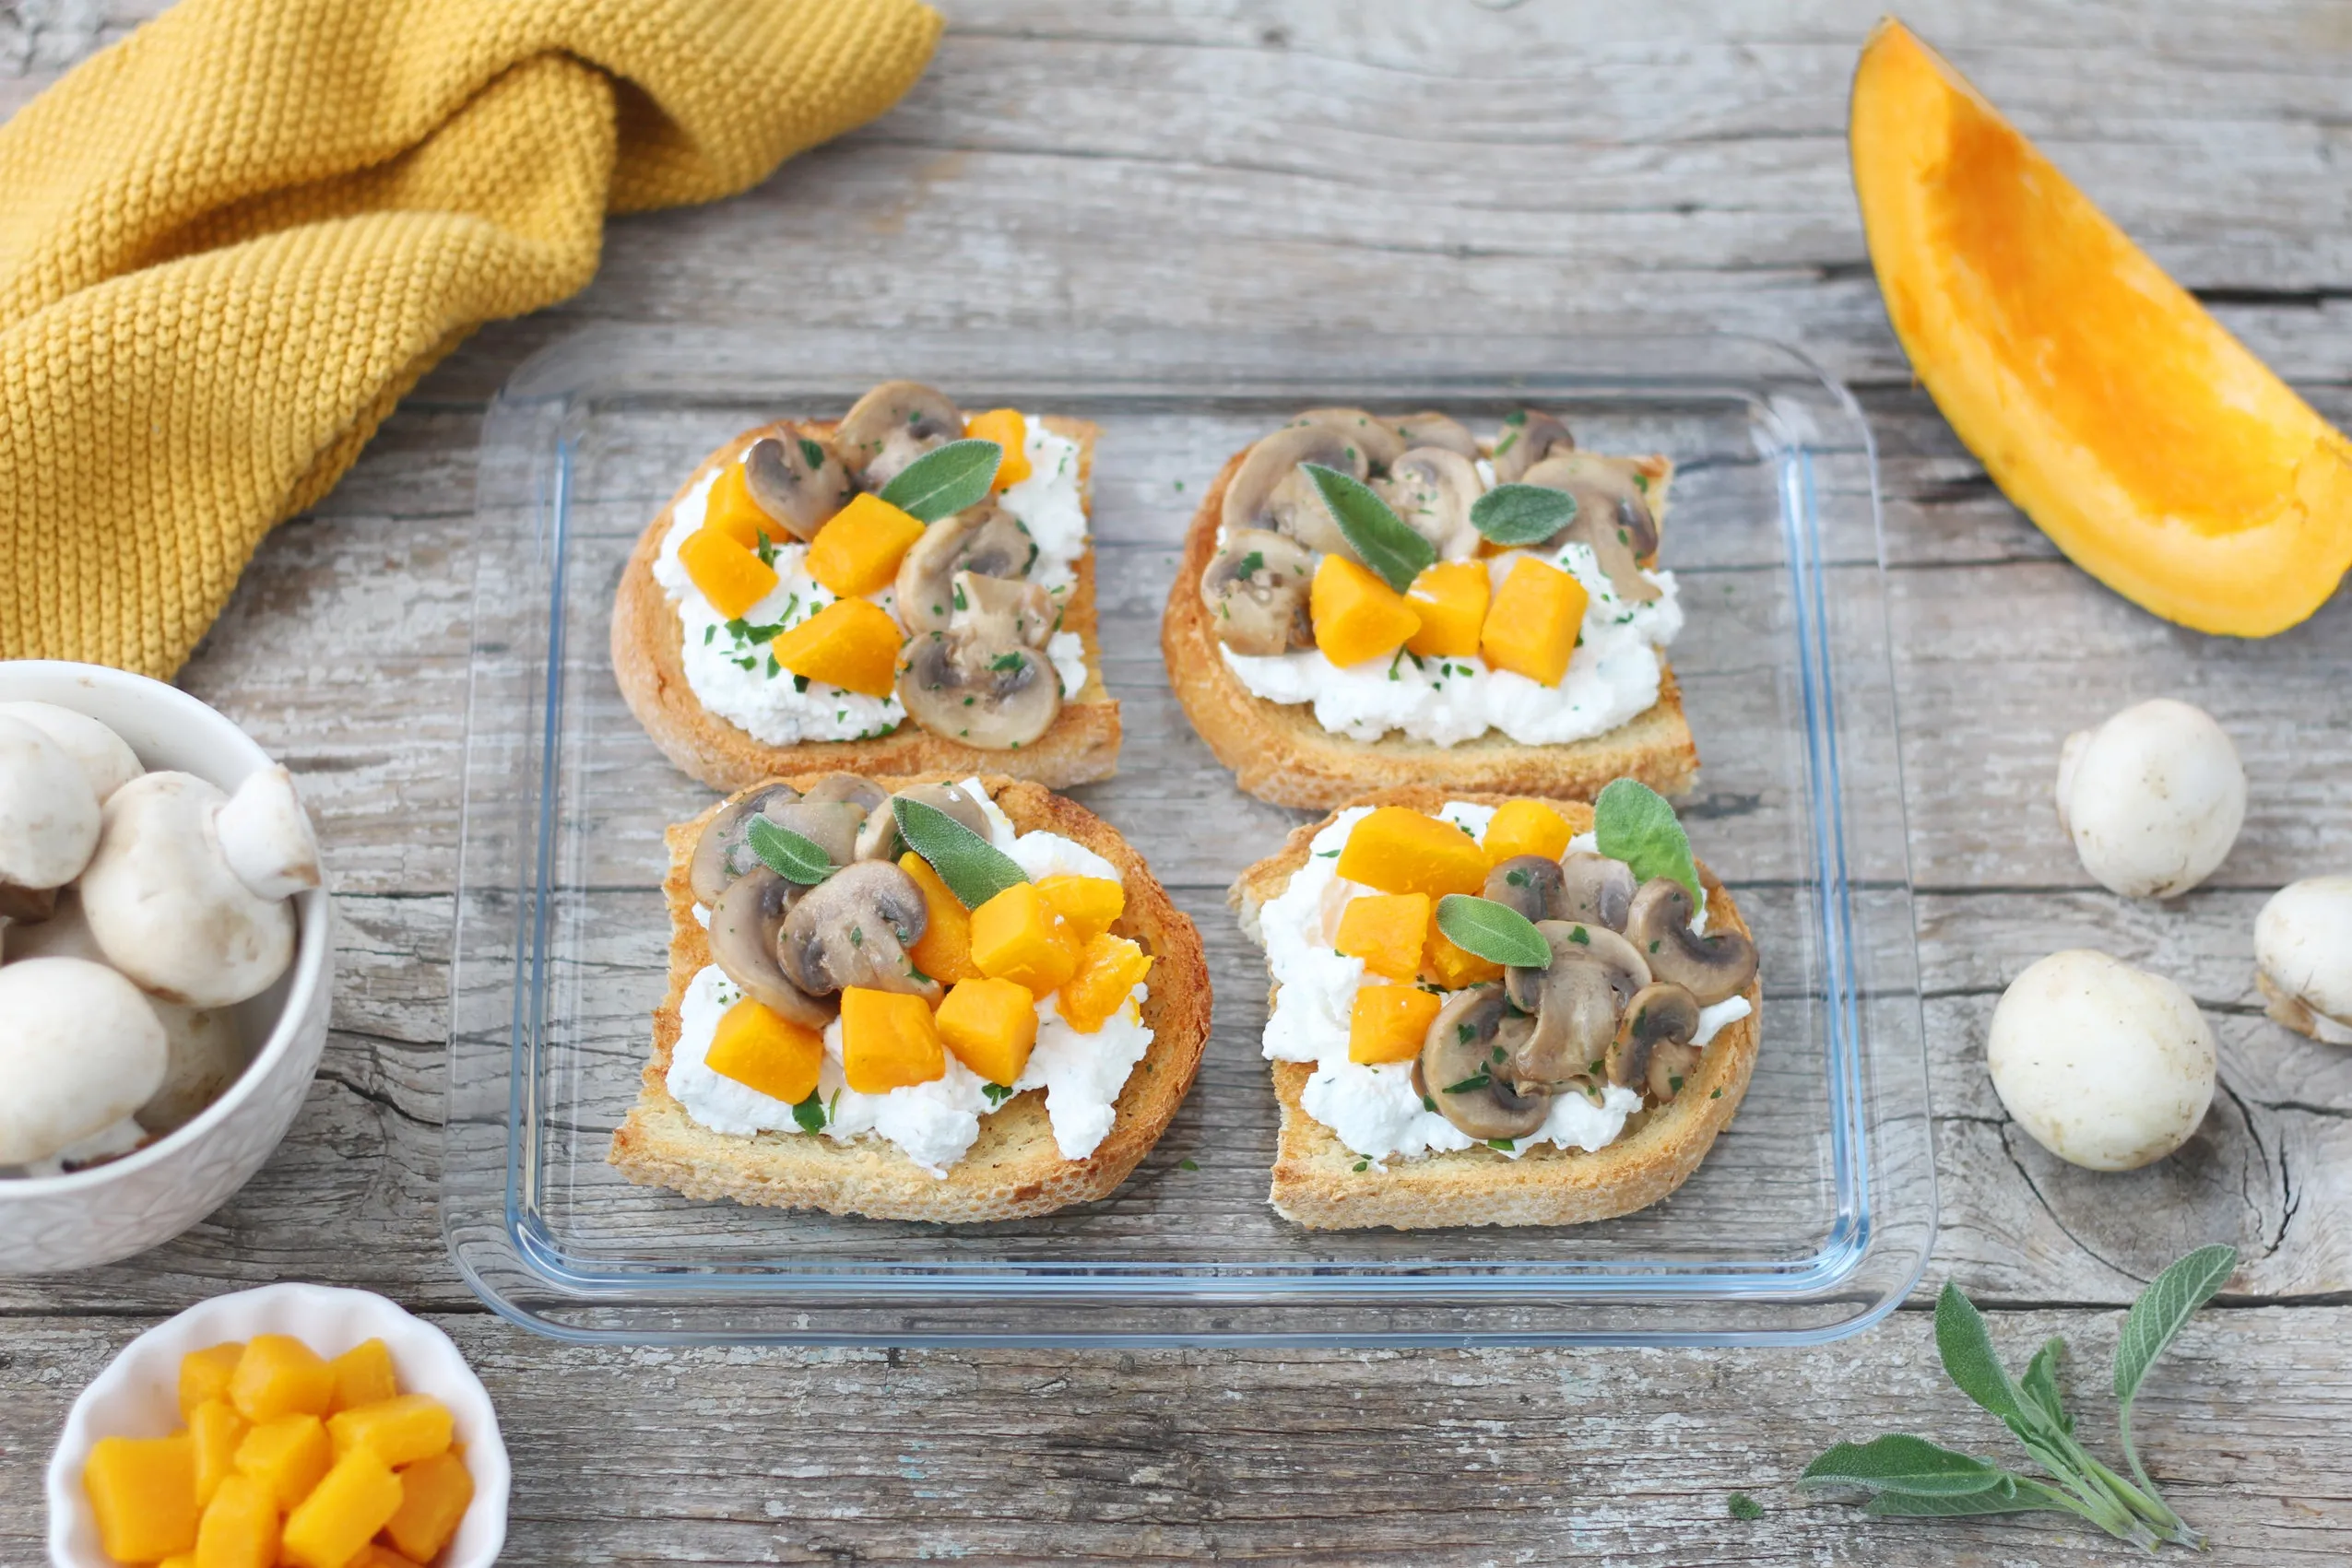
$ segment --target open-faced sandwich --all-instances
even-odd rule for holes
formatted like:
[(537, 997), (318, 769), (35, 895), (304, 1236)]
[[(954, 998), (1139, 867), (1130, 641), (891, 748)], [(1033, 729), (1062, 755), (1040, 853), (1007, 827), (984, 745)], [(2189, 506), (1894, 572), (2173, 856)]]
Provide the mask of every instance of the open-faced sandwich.
[(939, 391), (909, 381), (877, 385), (836, 422), (782, 420), (745, 432), (706, 457), (641, 537), (620, 581), (610, 637), (614, 670), (630, 708), (672, 762), (715, 789), (731, 790), (780, 775), (830, 769), (876, 773), (1008, 772), (1057, 787), (1109, 777), (1117, 769), (1119, 715), (1100, 678), (1088, 512), (1094, 426), (1002, 408), (968, 419)]
[(913, 1220), (990, 1220), (1035, 1215), (1111, 1193), (1163, 1134), (1194, 1079), (1210, 1027), (1211, 990), (1200, 937), (1132, 849), (1099, 818), (1034, 784), (994, 777), (878, 779), (836, 772), (758, 784), (668, 830), (669, 975), (638, 1102), (614, 1137), (609, 1160), (633, 1181), (697, 1197)]
[(1197, 730), (1246, 791), (1278, 804), (1324, 809), (1366, 791), (1410, 784), (1471, 792), (1585, 798), (1619, 775), (1675, 794), (1693, 780), (1699, 760), (1663, 650), (1683, 624), (1672, 573), (1654, 569), (1672, 466), (1664, 457), (1610, 457), (1578, 450), (1556, 417), (1523, 408), (1507, 417), (1491, 442), (1439, 413), (1378, 418), (1357, 408), (1316, 408), (1229, 459), (1196, 513), (1163, 621), (1163, 648), (1172, 684)]
[(1693, 856), (1671, 807), (1641, 784), (1619, 780), (1603, 789), (1597, 806), (1411, 788), (1376, 793), (1291, 834), (1281, 852), (1247, 870), (1232, 891), (1245, 931), (1264, 948), (1274, 987), (1264, 1042), (1282, 1114), (1271, 1198), (1281, 1214), (1309, 1228), (1566, 1224), (1621, 1215), (1661, 1200), (1690, 1176), (1744, 1097), (1758, 1045), (1757, 950), (1729, 893)]

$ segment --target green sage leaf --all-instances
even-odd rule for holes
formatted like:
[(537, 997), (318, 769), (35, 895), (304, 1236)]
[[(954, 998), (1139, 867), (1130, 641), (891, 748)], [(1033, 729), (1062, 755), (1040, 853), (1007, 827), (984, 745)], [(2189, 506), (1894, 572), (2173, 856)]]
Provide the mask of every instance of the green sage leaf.
[(2118, 1401), (2131, 1401), (2147, 1371), (2194, 1312), (2216, 1294), (2235, 1270), (2240, 1256), (2234, 1247), (2218, 1244), (2195, 1250), (2169, 1267), (2152, 1281), (2130, 1308), (2115, 1352), (2113, 1387)]
[(1471, 504), (1471, 520), (1481, 535), (1492, 542), (1507, 547), (1535, 544), (1550, 537), (1573, 522), (1578, 507), (1574, 497), (1566, 492), (1539, 486), (1511, 483), (1497, 486), (1481, 496)]
[(2008, 1374), (1998, 1357), (1980, 1313), (1955, 1285), (1947, 1281), (1938, 1297), (1935, 1317), (1935, 1338), (1945, 1370), (1955, 1382), (1975, 1403), (2015, 1426), (2031, 1421)]
[(1439, 900), (1436, 920), (1441, 933), (1459, 947), (1481, 958), (1510, 967), (1541, 968), (1550, 965), (1553, 955), (1548, 942), (1531, 921), (1509, 906), (1474, 895), (1448, 894)]
[(2012, 1486), (1955, 1495), (1924, 1495), (1883, 1491), (1872, 1497), (1864, 1506), (1865, 1513), (1881, 1517), (1945, 1517), (2045, 1511), (2077, 1513), (2054, 1489), (2023, 1476), (2012, 1477)]
[(1005, 890), (1029, 880), (1018, 864), (954, 818), (924, 802), (901, 796), (892, 798), (893, 815), (904, 841), (931, 866), (953, 895), (969, 909), (975, 909)]
[(2019, 1480), (2003, 1468), (1909, 1434), (1886, 1434), (1862, 1444), (1838, 1442), (1813, 1461), (1799, 1478), (1799, 1486), (1853, 1486), (1918, 1497), (1956, 1497), (1996, 1490), (2005, 1494)]
[(2054, 1431), (2071, 1434), (2074, 1426), (2073, 1418), (2064, 1410), (2062, 1397), (2056, 1381), (2057, 1365), (2065, 1350), (2063, 1338), (2053, 1336), (2036, 1352), (2017, 1387), (2024, 1400), (2039, 1410)]
[(762, 816), (754, 816), (747, 828), (745, 842), (759, 860), (780, 877), (804, 886), (818, 884), (838, 868), (821, 845), (799, 833), (780, 826)]
[(1323, 501), (1344, 537), (1368, 568), (1401, 595), (1423, 571), (1436, 562), (1436, 553), (1430, 542), (1403, 523), (1373, 489), (1349, 475), (1314, 463), (1300, 465), (1315, 483)]
[(1670, 803), (1649, 787), (1630, 778), (1618, 778), (1605, 786), (1596, 799), (1594, 830), (1598, 852), (1625, 863), (1632, 869), (1637, 883), (1662, 877), (1678, 881), (1689, 891), (1696, 904), (1705, 902), (1688, 838)]
[(997, 442), (975, 438), (950, 442), (916, 458), (890, 480), (880, 493), (880, 498), (928, 525), (977, 504), (989, 494), (1003, 457), (1003, 448)]

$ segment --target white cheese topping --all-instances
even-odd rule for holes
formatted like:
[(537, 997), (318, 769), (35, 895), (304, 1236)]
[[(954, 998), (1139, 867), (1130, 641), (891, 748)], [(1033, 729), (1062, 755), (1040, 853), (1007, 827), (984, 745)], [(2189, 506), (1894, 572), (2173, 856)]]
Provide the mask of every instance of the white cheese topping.
[[(774, 546), (772, 564), (778, 575), (777, 587), (737, 620), (722, 617), (695, 586), (679, 558), (679, 548), (703, 523), (715, 467), (678, 501), (653, 570), (656, 578), (678, 609), (682, 630), (682, 662), (689, 686), (704, 706), (769, 745), (864, 738), (890, 733), (907, 718), (895, 694), (876, 698), (812, 680), (804, 682), (773, 662), (767, 646), (775, 635), (831, 605), (836, 597), (807, 574), (807, 546), (788, 541)], [(1029, 576), (1061, 603), (1075, 582), (1075, 564), (1087, 547), (1086, 519), (1080, 489), (1078, 444), (1047, 430), (1040, 418), (1024, 415), (1024, 448), (1033, 475), (1002, 492), (998, 500), (1027, 530), (1040, 551)], [(1056, 632), (1046, 650), (1068, 696), (1074, 696), (1086, 678), (1082, 643), (1074, 632)], [(894, 594), (887, 586), (868, 597), (894, 614)]]

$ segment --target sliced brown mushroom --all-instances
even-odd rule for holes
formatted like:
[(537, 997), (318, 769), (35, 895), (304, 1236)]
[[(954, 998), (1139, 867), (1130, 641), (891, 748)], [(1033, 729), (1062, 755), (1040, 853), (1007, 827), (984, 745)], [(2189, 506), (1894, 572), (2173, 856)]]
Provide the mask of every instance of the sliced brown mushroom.
[(1538, 855), (1523, 855), (1506, 858), (1491, 869), (1482, 890), (1482, 897), (1509, 907), (1531, 922), (1569, 918), (1561, 864)]
[(1617, 932), (1624, 932), (1637, 884), (1631, 869), (1625, 862), (1590, 851), (1576, 850), (1565, 855), (1560, 864), (1563, 884), (1563, 906), (1555, 917), (1601, 925)]
[(1299, 466), (1309, 462), (1365, 478), (1370, 471), (1363, 445), (1326, 425), (1293, 425), (1264, 437), (1253, 446), (1226, 488), (1220, 520), (1229, 535), (1246, 529), (1265, 529), (1289, 535), (1309, 548), (1355, 558), (1311, 478)]
[(762, 813), (769, 804), (787, 804), (799, 797), (789, 784), (777, 784), (752, 790), (724, 805), (704, 826), (690, 863), (690, 882), (695, 900), (707, 908), (715, 907), (727, 887), (760, 863), (748, 845), (747, 835), (751, 819)]
[(1606, 1055), (1606, 1068), (1610, 1082), (1625, 1087), (1645, 1087), (1650, 1095), (1661, 1102), (1672, 1099), (1699, 1061), (1700, 1052), (1692, 1043), (1699, 1023), (1699, 1003), (1687, 988), (1666, 981), (1646, 985), (1629, 1000)]
[(839, 1008), (833, 998), (813, 996), (795, 984), (779, 964), (777, 939), (799, 889), (761, 864), (734, 879), (713, 906), (708, 936), (712, 961), (745, 996), (804, 1028), (821, 1031), (832, 1021)]
[(959, 408), (934, 387), (909, 381), (892, 381), (877, 385), (854, 405), (834, 430), (833, 444), (844, 464), (865, 489), (878, 491), (919, 455), (963, 435), (966, 423)]
[(811, 803), (847, 802), (868, 810), (888, 798), (888, 793), (878, 784), (863, 775), (846, 772), (835, 772), (823, 776), (810, 787), (803, 798)]
[(1700, 936), (1690, 929), (1695, 907), (1687, 889), (1671, 878), (1657, 878), (1646, 882), (1633, 898), (1625, 935), (1644, 955), (1655, 978), (1685, 987), (1702, 1007), (1714, 1005), (1742, 993), (1756, 973), (1759, 957), (1752, 941), (1743, 934), (1727, 930)]
[(906, 950), (923, 936), (928, 913), (921, 889), (904, 870), (887, 862), (869, 859), (844, 867), (798, 899), (786, 916), (774, 947), (783, 975), (801, 991), (822, 996), (854, 986), (937, 997), (940, 983), (917, 972)]
[(754, 503), (798, 539), (808, 540), (856, 494), (856, 485), (831, 445), (816, 436), (802, 431), (784, 440), (765, 437), (754, 442), (744, 457), (746, 487)]
[(1406, 451), (1393, 463), (1389, 476), (1372, 485), (1399, 518), (1433, 546), (1441, 560), (1467, 560), (1476, 554), (1481, 536), (1471, 519), (1471, 507), (1484, 489), (1471, 459), (1443, 446), (1420, 446)]
[(763, 808), (762, 814), (780, 828), (797, 833), (819, 846), (835, 866), (845, 865), (854, 858), (857, 834), (868, 810), (855, 800), (821, 801), (805, 798), (798, 801), (775, 801)]
[[(1579, 959), (1597, 962), (1608, 973), (1622, 1000), (1650, 982), (1654, 974), (1644, 954), (1627, 937), (1604, 927), (1574, 921), (1541, 920), (1534, 924), (1552, 951), (1554, 966), (1564, 960)], [(1505, 987), (1513, 1004), (1531, 1013), (1538, 1011), (1545, 970), (1516, 967), (1506, 970)]]
[(1013, 749), (1035, 740), (1052, 725), (1062, 702), (1059, 675), (1042, 653), (1031, 647), (987, 643), (975, 637), (947, 631), (917, 639), (897, 683), (897, 695), (910, 715), (928, 732), (987, 749)]
[(1555, 1089), (1593, 1074), (1615, 1032), (1621, 1007), (1652, 978), (1640, 954), (1621, 935), (1578, 923), (1546, 920), (1535, 925), (1552, 950), (1552, 961), (1543, 969), (1514, 968), (1506, 971), (1505, 992), (1514, 1006), (1535, 1016), (1535, 1026), (1510, 1069), (1522, 1091), (1537, 1083)]
[(894, 584), (895, 606), (902, 622), (914, 631), (946, 631), (957, 614), (952, 581), (959, 571), (1009, 581), (1025, 578), (1040, 552), (1033, 538), (1011, 513), (992, 501), (929, 525), (903, 558)]
[(966, 628), (971, 635), (989, 643), (1008, 643), (1039, 649), (1046, 647), (1059, 618), (1054, 599), (1040, 584), (962, 570), (951, 580), (951, 598), (955, 609), (950, 625)]
[(1394, 422), (1407, 447), (1436, 446), (1453, 452), (1473, 462), (1482, 455), (1474, 437), (1467, 428), (1450, 417), (1431, 410), (1402, 417)]
[(893, 803), (896, 798), (910, 798), (939, 809), (984, 839), (991, 838), (991, 825), (980, 804), (958, 784), (927, 784), (910, 786), (883, 800), (874, 808), (858, 833), (857, 855), (858, 859), (895, 862), (907, 846), (897, 826)]
[(1356, 442), (1364, 453), (1372, 472), (1384, 470), (1407, 450), (1403, 436), (1394, 425), (1380, 421), (1361, 407), (1329, 407), (1307, 410), (1292, 422), (1295, 426), (1316, 425), (1330, 428)]
[(1490, 454), (1496, 484), (1518, 482), (1527, 470), (1554, 453), (1574, 450), (1575, 442), (1566, 425), (1554, 416), (1539, 410), (1521, 408), (1505, 417)]
[(1591, 548), (1620, 601), (1648, 603), (1659, 598), (1660, 589), (1641, 573), (1640, 560), (1653, 555), (1658, 542), (1657, 525), (1646, 498), (1631, 477), (1637, 471), (1622, 460), (1601, 458), (1590, 454), (1573, 453), (1546, 458), (1527, 471), (1519, 482), (1561, 490), (1577, 498), (1577, 516), (1542, 547), (1553, 550), (1572, 540)]
[(1483, 984), (1455, 994), (1433, 1020), (1414, 1068), (1416, 1083), (1424, 1096), (1458, 1129), (1477, 1139), (1499, 1139), (1521, 1138), (1542, 1126), (1548, 1114), (1553, 1095), (1543, 1089), (1522, 1092), (1499, 1072), (1533, 1031), (1533, 1021), (1512, 1008), (1499, 986)]
[(1315, 646), (1308, 596), (1315, 567), (1315, 556), (1290, 536), (1262, 529), (1246, 528), (1232, 531), (1202, 575), (1201, 590), (1217, 639), (1238, 654), (1266, 656)]

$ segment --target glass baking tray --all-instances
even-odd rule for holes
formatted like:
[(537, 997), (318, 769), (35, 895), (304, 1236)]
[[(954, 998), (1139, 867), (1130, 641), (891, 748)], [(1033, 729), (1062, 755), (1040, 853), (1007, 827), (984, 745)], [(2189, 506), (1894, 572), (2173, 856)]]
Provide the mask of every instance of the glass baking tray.
[[(483, 444), (443, 1209), (452, 1257), (488, 1304), (530, 1328), (572, 1339), (830, 1343), (1807, 1343), (1855, 1331), (1900, 1301), (1930, 1252), (1936, 1205), (1871, 437), (1851, 396), (1791, 349), (1744, 338), (1302, 336), (968, 332), (778, 333), (606, 327), (561, 342), (521, 367), (488, 413)], [(878, 380), (931, 381), (970, 409), (1006, 405), (1099, 421), (1093, 520), (1105, 672), (1125, 720), (1120, 776), (1071, 793), (1127, 834), (1202, 930), (1215, 984), (1215, 1030), (1195, 1088), (1159, 1146), (1108, 1199), (1032, 1220), (936, 1227), (700, 1202), (630, 1185), (605, 1162), (609, 1136), (635, 1097), (666, 971), (662, 830), (714, 797), (665, 761), (621, 703), (607, 657), (609, 609), (621, 564), (639, 533), (708, 449), (777, 415), (833, 415)], [(1229, 881), (1305, 817), (1243, 796), (1190, 730), (1166, 683), (1156, 627), (1196, 496), (1231, 452), (1311, 405), (1446, 409), (1482, 429), (1522, 401), (1558, 411), (1592, 450), (1670, 454), (1679, 466), (1661, 553), (1680, 577), (1688, 625), (1671, 653), (1704, 765), (1684, 813), (1699, 853), (1735, 890), (1764, 949), (1761, 1058), (1741, 1114), (1683, 1190), (1642, 1213), (1585, 1227), (1311, 1232), (1278, 1218), (1265, 1200), (1278, 1114), (1259, 1046), (1268, 980), (1224, 903)]]

